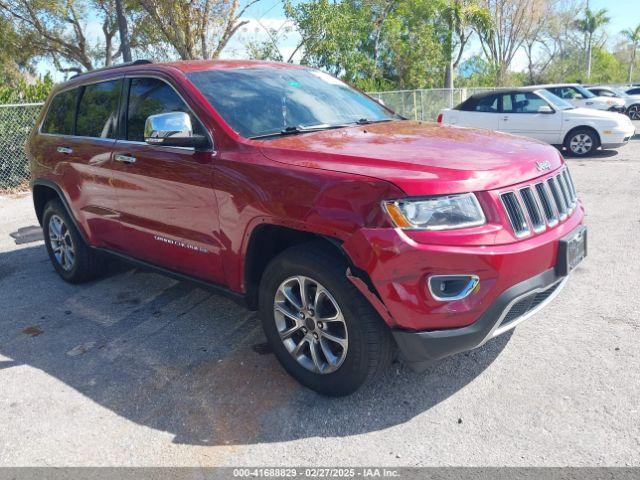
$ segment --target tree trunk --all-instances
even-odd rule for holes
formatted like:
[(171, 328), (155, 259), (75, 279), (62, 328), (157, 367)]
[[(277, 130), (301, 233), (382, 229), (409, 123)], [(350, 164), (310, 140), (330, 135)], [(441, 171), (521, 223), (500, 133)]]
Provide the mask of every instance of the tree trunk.
[(454, 87), (454, 73), (453, 62), (450, 60), (447, 64), (445, 70), (445, 79), (444, 83), (445, 83), (444, 87), (447, 89), (453, 89)]
[(123, 62), (131, 62), (132, 60), (131, 50), (129, 40), (128, 26), (126, 17), (124, 14), (123, 0), (116, 0), (116, 10), (117, 20), (119, 31), (120, 36), (121, 50), (123, 57)]
[(587, 83), (590, 79), (591, 74), (592, 54), (592, 38), (593, 37), (589, 36), (587, 42), (586, 63), (586, 81)]
[(631, 59), (629, 66), (628, 75), (628, 83), (631, 84), (632, 82), (634, 64), (635, 64), (636, 55), (637, 45), (633, 44), (632, 47), (633, 49)]

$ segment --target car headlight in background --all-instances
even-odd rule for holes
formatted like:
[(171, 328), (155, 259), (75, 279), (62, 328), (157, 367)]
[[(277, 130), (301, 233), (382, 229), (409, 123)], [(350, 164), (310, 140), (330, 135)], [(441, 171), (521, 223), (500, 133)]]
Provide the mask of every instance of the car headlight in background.
[(395, 226), (404, 229), (433, 230), (443, 230), (472, 227), (484, 224), (487, 220), (476, 197), (473, 193), (448, 195), (411, 199), (406, 199), (382, 202), (384, 207)]

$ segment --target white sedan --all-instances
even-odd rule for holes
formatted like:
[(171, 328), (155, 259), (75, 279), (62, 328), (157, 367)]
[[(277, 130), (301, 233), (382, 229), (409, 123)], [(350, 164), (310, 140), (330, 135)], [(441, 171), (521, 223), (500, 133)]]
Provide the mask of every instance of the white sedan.
[(626, 93), (624, 89), (620, 87), (598, 86), (588, 88), (591, 92), (600, 97), (605, 97), (620, 98), (625, 102), (626, 114), (633, 120), (640, 120), (640, 94), (634, 95)]
[(579, 108), (591, 108), (599, 110), (604, 110), (622, 113), (625, 113), (625, 101), (621, 99), (608, 96), (599, 96), (593, 93), (583, 86), (579, 84), (545, 84), (526, 87), (533, 89), (544, 89), (550, 92), (560, 98)]
[(466, 127), (482, 128), (534, 138), (560, 147), (564, 146), (574, 156), (586, 156), (598, 148), (613, 148), (625, 145), (635, 133), (635, 128), (630, 119), (618, 113), (576, 107), (543, 89), (526, 87), (522, 88), (488, 92), (474, 95), (453, 109), (445, 109), (438, 116), (438, 122)]

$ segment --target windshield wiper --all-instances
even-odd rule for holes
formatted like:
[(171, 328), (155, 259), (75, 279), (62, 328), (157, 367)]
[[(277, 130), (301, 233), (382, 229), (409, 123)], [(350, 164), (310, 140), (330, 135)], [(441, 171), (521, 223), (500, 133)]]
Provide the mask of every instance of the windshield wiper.
[(307, 126), (303, 125), (293, 126), (288, 126), (278, 132), (274, 132), (248, 137), (251, 139), (262, 139), (266, 138), (286, 136), (319, 131), (332, 129), (343, 128), (349, 125), (341, 124), (332, 125), (328, 124), (320, 124), (318, 125)]
[(366, 118), (362, 118), (354, 122), (358, 125), (365, 125), (377, 123), (388, 122), (392, 121), (394, 119), (388, 119), (370, 120)]

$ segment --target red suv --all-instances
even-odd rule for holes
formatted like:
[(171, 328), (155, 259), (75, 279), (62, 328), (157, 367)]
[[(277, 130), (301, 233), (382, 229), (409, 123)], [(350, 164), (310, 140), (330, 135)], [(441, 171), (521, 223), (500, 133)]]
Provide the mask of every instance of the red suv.
[(62, 278), (75, 284), (98, 276), (107, 252), (226, 293), (259, 311), (269, 344), (286, 370), (304, 385), (328, 395), (348, 395), (390, 363), (397, 348), (406, 362), (418, 370), (441, 358), (476, 347), (519, 324), (550, 301), (562, 289), (569, 273), (587, 253), (582, 207), (562, 156), (552, 146), (504, 134), (405, 120), (377, 102), (322, 71), (288, 64), (240, 61), (196, 61), (158, 64), (142, 61), (80, 75), (55, 88), (26, 146), (33, 174), (33, 199), (51, 261)]

